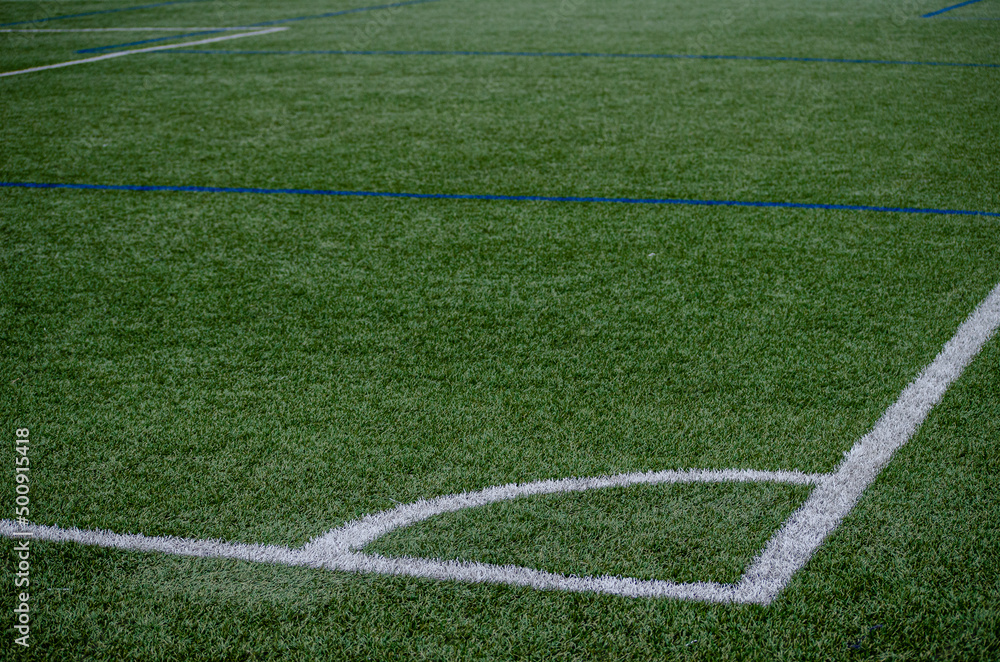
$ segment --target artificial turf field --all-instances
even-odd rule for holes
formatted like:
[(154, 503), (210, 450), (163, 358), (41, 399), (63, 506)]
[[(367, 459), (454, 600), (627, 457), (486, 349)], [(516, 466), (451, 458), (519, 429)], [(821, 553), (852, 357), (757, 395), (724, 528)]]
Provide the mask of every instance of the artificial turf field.
[[(1000, 0), (947, 5), (947, 0), (873, 1), (435, 0), (370, 7), (356, 1), (1, 1), (0, 74), (158, 46), (191, 45), (0, 77), (0, 386), (2, 517), (14, 517), (18, 429), (30, 429), (30, 522), (50, 527), (297, 549), (344, 524), (417, 501), (515, 483), (689, 469), (830, 474), (938, 354), (1000, 281)], [(1000, 654), (1000, 343), (989, 339), (831, 534), (767, 604), (624, 596), (127, 550), (34, 538), (30, 543), (30, 648), (15, 644), (16, 554), (8, 519), (1, 572), (2, 660), (862, 660), (986, 660)], [(651, 484), (524, 497), (435, 516), (388, 533), (363, 549), (368, 554), (520, 566), (568, 576), (734, 584), (816, 487), (765, 481)]]

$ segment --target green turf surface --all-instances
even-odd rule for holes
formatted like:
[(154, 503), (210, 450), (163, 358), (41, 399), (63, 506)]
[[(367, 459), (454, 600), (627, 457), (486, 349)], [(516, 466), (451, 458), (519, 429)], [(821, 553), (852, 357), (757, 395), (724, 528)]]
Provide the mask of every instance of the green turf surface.
[[(684, 468), (831, 471), (1000, 279), (999, 218), (842, 211), (10, 189), (0, 189), (0, 415), (6, 435), (31, 427), (32, 521), (91, 529), (298, 546), (347, 521), (411, 501), (512, 482)], [(433, 193), (657, 197), (928, 207), (999, 212), (996, 135), (1000, 135), (1000, 69), (793, 62), (432, 56), (166, 54), (141, 55), (0, 79), (0, 181), (306, 188)], [(0, 659), (894, 659), (985, 659), (998, 654), (1000, 348), (994, 340), (789, 587), (768, 607), (627, 599), (142, 554), (38, 542), (33, 550), (32, 651), (24, 655), (5, 633)], [(208, 46), (217, 49), (567, 51), (849, 58), (1000, 64), (1000, 22), (919, 19), (946, 4), (869, 2), (595, 2), (443, 0), (405, 8), (290, 23), (286, 32)], [(524, 499), (435, 518), (372, 544), (369, 551), (510, 563), (575, 574), (619, 574), (686, 581), (733, 581), (809, 489), (769, 485), (687, 485)], [(363, 6), (337, 2), (202, 2), (11, 27), (234, 26)], [(0, 72), (87, 57), (80, 49), (164, 36), (150, 33), (0, 33)], [(0, 23), (139, 5), (142, 2), (0, 2)], [(0, 609), (13, 609), (13, 564), (6, 552), (0, 575)], [(944, 16), (998, 16), (1000, 1), (984, 0)], [(0, 488), (5, 518), (15, 499), (12, 479)]]

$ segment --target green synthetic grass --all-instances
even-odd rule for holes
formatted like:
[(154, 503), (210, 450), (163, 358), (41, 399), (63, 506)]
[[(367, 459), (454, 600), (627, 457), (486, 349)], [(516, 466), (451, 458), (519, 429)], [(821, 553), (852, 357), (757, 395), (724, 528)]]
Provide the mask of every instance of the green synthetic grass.
[[(347, 521), (410, 501), (513, 482), (690, 467), (830, 472), (1000, 279), (998, 218), (809, 210), (4, 189), (0, 189), (0, 413), (6, 434), (31, 427), (32, 521), (90, 529), (297, 546)], [(996, 173), (1000, 69), (779, 62), (434, 56), (205, 55), (164, 52), (0, 79), (0, 181), (285, 187), (435, 193), (627, 196), (862, 204), (1000, 211)], [(770, 607), (706, 605), (359, 575), (33, 542), (32, 651), (0, 640), (0, 659), (760, 659), (987, 659), (998, 654), (1000, 348), (994, 339), (805, 568)], [(492, 2), (443, 0), (407, 8), (293, 23), (285, 33), (208, 45), (222, 49), (433, 49), (761, 55), (1000, 63), (1000, 22), (918, 19), (945, 4), (833, 3)], [(527, 499), (441, 516), (371, 544), (366, 551), (510, 563), (574, 574), (617, 574), (688, 581), (733, 581), (809, 489), (767, 485), (637, 487)], [(237, 25), (363, 6), (338, 2), (203, 2), (13, 27), (190, 26)], [(0, 34), (0, 71), (82, 58), (75, 50), (162, 36), (151, 33)], [(139, 4), (135, 2), (0, 2), (0, 23)], [(0, 609), (13, 609), (13, 564), (7, 552), (0, 575)], [(1000, 2), (985, 0), (947, 15), (996, 16)], [(13, 480), (0, 495), (13, 508)]]

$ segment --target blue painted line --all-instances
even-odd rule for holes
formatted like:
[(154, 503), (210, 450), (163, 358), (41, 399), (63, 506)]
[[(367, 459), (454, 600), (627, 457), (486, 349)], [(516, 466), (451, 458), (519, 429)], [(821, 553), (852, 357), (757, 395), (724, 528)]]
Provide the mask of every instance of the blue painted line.
[(268, 26), (291, 22), (333, 17), (355, 13), (400, 7), (439, 1), (437, 0), (408, 0), (404, 1), (337, 11), (320, 14), (280, 19), (252, 24), (247, 27), (259, 27)]
[(982, 0), (968, 0), (963, 2), (950, 6), (944, 8), (930, 13), (925, 14), (920, 17), (924, 18), (930, 18), (961, 7), (977, 3)]
[(77, 50), (76, 53), (81, 54), (100, 52), (120, 48), (158, 42), (173, 40), (187, 37), (214, 34), (229, 31), (218, 29), (214, 30), (201, 31), (162, 37), (147, 39), (131, 42), (89, 48)]
[(883, 212), (896, 213), (1000, 217), (1000, 212), (926, 208), (810, 203), (652, 198), (592, 197), (564, 196), (412, 193), (283, 188), (184, 186), (148, 185), (109, 185), (62, 183), (0, 182), (0, 188), (51, 189), (145, 192), (165, 192), (302, 195), (375, 198), (391, 198), (448, 200), (537, 202), (608, 203), (658, 205), (715, 206), (736, 207)]
[(413, 51), (391, 50), (373, 50), (369, 51), (351, 50), (228, 50), (206, 49), (175, 49), (169, 53), (194, 54), (259, 55), (399, 55), (414, 56), (437, 55), (466, 56), (541, 57), (618, 58), (649, 59), (735, 60), (821, 63), (898, 65), (1000, 68), (1000, 64), (982, 63), (935, 62), (888, 60), (821, 58), (770, 56), (703, 55), (685, 54), (637, 54), (615, 53), (565, 52), (520, 52), (498, 51), (445, 51), (425, 50)]
[(68, 19), (97, 15), (104, 14), (138, 10), (150, 9), (169, 5), (210, 1), (212, 0), (172, 0), (165, 2), (161, 2), (153, 4), (106, 10), (93, 11), (68, 15), (63, 15), (30, 20), (6, 23), (0, 24), (0, 27), (4, 27), (34, 23)]

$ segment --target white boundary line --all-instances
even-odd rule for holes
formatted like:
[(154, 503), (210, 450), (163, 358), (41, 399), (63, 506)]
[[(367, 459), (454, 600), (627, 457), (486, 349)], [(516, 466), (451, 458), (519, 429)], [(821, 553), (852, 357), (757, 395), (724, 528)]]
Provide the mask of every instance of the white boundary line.
[(110, 59), (129, 55), (205, 44), (227, 40), (268, 34), (289, 29), (286, 27), (276, 27), (258, 31), (222, 36), (178, 44), (164, 45), (111, 53), (84, 59), (77, 60), (13, 71), (0, 73), (0, 77), (29, 73)]
[(240, 26), (242, 27), (119, 27), (97, 28), (55, 29), (0, 29), (0, 33), (78, 33), (101, 32), (132, 32), (155, 31), (178, 31), (211, 30), (229, 31), (244, 30), (249, 28)]
[[(475, 492), (449, 495), (407, 504), (344, 524), (298, 549), (284, 547), (126, 534), (37, 525), (20, 526), (12, 520), (0, 520), (0, 535), (11, 537), (28, 530), (38, 539), (189, 556), (230, 558), (246, 561), (445, 580), (504, 584), (542, 589), (597, 592), (632, 597), (691, 599), (712, 602), (770, 604), (846, 515), (899, 448), (911, 438), (933, 408), (1000, 326), (1000, 285), (996, 286), (962, 325), (929, 366), (905, 390), (869, 432), (856, 443), (833, 474), (806, 474), (797, 471), (707, 470), (665, 471), (592, 478), (571, 478), (492, 487)], [(392, 531), (441, 514), (527, 496), (646, 484), (691, 483), (766, 482), (817, 485), (812, 494), (777, 532), (735, 585), (708, 582), (682, 583), (621, 577), (575, 577), (522, 567), (405, 557), (389, 558), (359, 552), (366, 545)]]
[(906, 444), (944, 394), (1000, 326), (1000, 284), (988, 296), (959, 328), (934, 360), (902, 393), (897, 401), (887, 409), (869, 433), (862, 437), (846, 455), (837, 470), (824, 479), (799, 510), (792, 515), (746, 572), (740, 584), (749, 602), (769, 603), (809, 559), (820, 544), (852, 509), (861, 495), (888, 463), (896, 451)]

